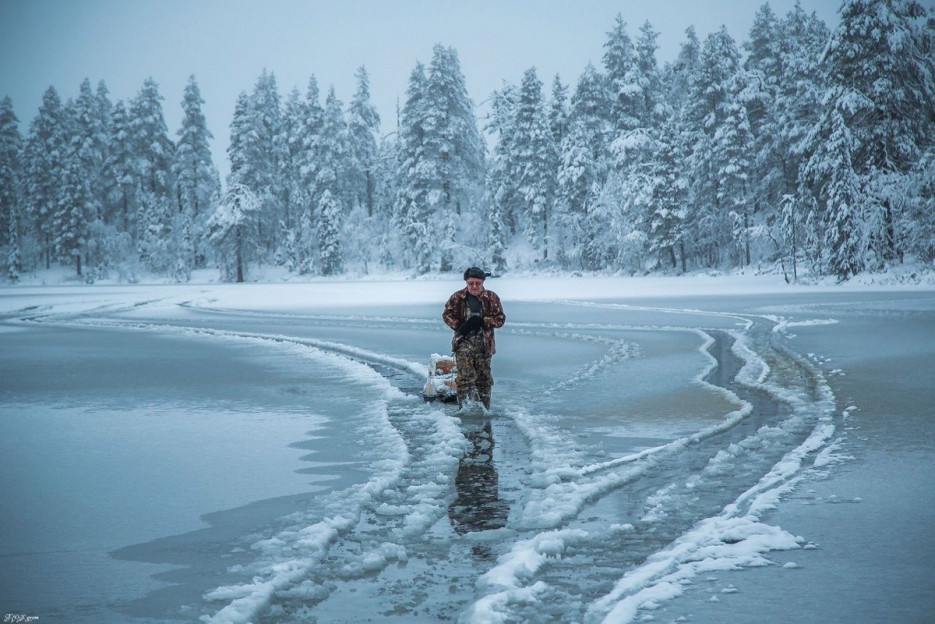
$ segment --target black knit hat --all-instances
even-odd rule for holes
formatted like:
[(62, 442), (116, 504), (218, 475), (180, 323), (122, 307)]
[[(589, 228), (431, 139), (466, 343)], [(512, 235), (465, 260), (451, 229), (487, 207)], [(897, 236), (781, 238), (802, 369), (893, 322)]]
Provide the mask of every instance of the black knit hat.
[(483, 280), (490, 275), (484, 271), (476, 266), (473, 266), (465, 270), (464, 275), (464, 280), (466, 281), (470, 278), (477, 278)]

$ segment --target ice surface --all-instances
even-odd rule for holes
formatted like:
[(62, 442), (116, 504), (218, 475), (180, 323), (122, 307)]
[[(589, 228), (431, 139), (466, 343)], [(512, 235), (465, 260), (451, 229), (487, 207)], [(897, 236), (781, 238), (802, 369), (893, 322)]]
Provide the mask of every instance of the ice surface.
[[(2, 513), (0, 599), (6, 611), (70, 621), (340, 622), (347, 621), (636, 621), (653, 617), (699, 621), (742, 621), (764, 603), (782, 621), (827, 621), (858, 611), (873, 585), (864, 567), (885, 566), (893, 603), (886, 611), (904, 622), (931, 611), (932, 535), (903, 527), (905, 516), (931, 527), (933, 440), (931, 366), (935, 360), (935, 296), (932, 292), (791, 287), (766, 279), (509, 278), (488, 280), (504, 301), (508, 324), (498, 332), (493, 409), (468, 411), (420, 400), (429, 356), (446, 348), (451, 333), (440, 323), (441, 304), (459, 283), (427, 280), (231, 285), (9, 288), (0, 291), (0, 430)], [(834, 599), (846, 579), (865, 589)], [(791, 592), (817, 598), (797, 601), (774, 600)], [(757, 570), (726, 580), (725, 572)]]

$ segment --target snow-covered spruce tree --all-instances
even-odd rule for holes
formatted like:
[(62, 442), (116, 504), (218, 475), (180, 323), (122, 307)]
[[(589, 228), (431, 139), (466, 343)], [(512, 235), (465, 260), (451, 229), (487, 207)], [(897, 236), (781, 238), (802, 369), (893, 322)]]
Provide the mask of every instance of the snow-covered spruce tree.
[(433, 57), (429, 67), (426, 83), (423, 165), (427, 167), (432, 186), (427, 198), (432, 214), (443, 223), (447, 213), (451, 213), (456, 232), (465, 234), (461, 240), (448, 239), (451, 229), (442, 227), (438, 235), (446, 238), (436, 242), (438, 268), (443, 271), (452, 270), (455, 259), (451, 252), (460, 245), (473, 243), (486, 238), (487, 230), (483, 223), (478, 205), (482, 193), (485, 170), (485, 147), (478, 128), (473, 105), (468, 95), (458, 56), (453, 48), (436, 44), (433, 49)]
[(376, 180), (374, 172), (378, 155), (377, 142), (380, 126), (380, 118), (370, 98), (370, 90), (369, 77), (365, 67), (361, 66), (355, 74), (357, 85), (356, 90), (347, 110), (347, 129), (350, 152), (350, 176), (352, 205), (364, 206), (368, 217), (374, 217)]
[(592, 247), (600, 248), (606, 267), (633, 272), (641, 271), (646, 252), (647, 226), (644, 220), (651, 201), (652, 171), (660, 124), (664, 116), (664, 95), (655, 55), (658, 35), (647, 21), (641, 28), (634, 51), (635, 57), (619, 88), (625, 104), (626, 120), (617, 120), (610, 147), (612, 166), (593, 213), (597, 219), (607, 224), (606, 228), (594, 234), (599, 237), (591, 241)]
[(909, 194), (913, 199), (908, 210), (911, 227), (906, 236), (907, 246), (917, 254), (921, 260), (927, 263), (931, 266), (935, 266), (935, 148), (928, 151), (913, 171), (909, 181), (913, 188)]
[[(324, 235), (321, 228), (327, 228), (327, 237), (336, 236), (330, 229), (336, 228), (335, 232), (340, 233), (343, 225), (343, 220), (347, 215), (345, 211), (352, 193), (348, 178), (348, 172), (350, 168), (350, 150), (348, 142), (347, 127), (343, 114), (343, 105), (331, 87), (326, 98), (321, 127), (317, 141), (317, 157), (316, 178), (314, 183), (315, 195), (320, 197), (316, 206), (317, 216), (315, 222), (318, 229), (319, 260), (329, 256), (329, 264), (327, 268), (319, 263), (320, 271), (332, 274), (343, 270), (343, 259), (334, 258), (332, 254), (341, 253), (340, 246), (333, 245), (328, 251), (320, 247)], [(324, 224), (325, 217), (320, 211), (325, 204), (338, 211), (326, 217), (333, 222)], [(329, 202), (324, 201), (326, 193), (330, 195)]]
[(259, 198), (245, 185), (232, 181), (228, 188), (205, 225), (207, 241), (214, 251), (224, 279), (243, 283), (248, 263), (259, 255), (258, 233), (259, 213), (261, 206)]
[(518, 176), (515, 171), (515, 161), (511, 156), (513, 151), (518, 94), (515, 85), (505, 85), (503, 89), (494, 91), (491, 97), (491, 106), (492, 112), (484, 129), (493, 137), (494, 146), (492, 154), (488, 162), (484, 201), (490, 226), (487, 242), (493, 268), (496, 272), (502, 272), (507, 267), (505, 254), (511, 236), (516, 230), (516, 225), (521, 209), (518, 187)]
[(136, 246), (138, 229), (136, 225), (137, 210), (141, 188), (140, 173), (137, 167), (134, 143), (130, 140), (131, 132), (129, 116), (126, 106), (121, 100), (114, 105), (111, 117), (108, 158), (104, 166), (105, 192), (105, 203), (103, 213), (104, 222), (115, 227), (117, 231), (124, 232), (130, 236), (132, 244)]
[(682, 273), (686, 272), (687, 266), (685, 247), (685, 237), (688, 226), (687, 221), (688, 177), (684, 174), (687, 168), (685, 147), (682, 142), (683, 136), (675, 119), (670, 119), (663, 127), (651, 174), (651, 198), (647, 223), (648, 246), (650, 253), (655, 254), (659, 262), (669, 266), (673, 270), (680, 269)]
[(520, 202), (526, 236), (543, 261), (549, 260), (549, 248), (550, 224), (553, 219), (553, 204), (557, 186), (558, 152), (549, 125), (541, 90), (543, 86), (536, 75), (535, 68), (525, 71), (520, 88), (509, 158), (515, 163), (510, 169), (516, 171), (517, 197)]
[(435, 179), (426, 155), (426, 139), (428, 118), (427, 109), (427, 81), (424, 65), (418, 62), (410, 75), (406, 95), (406, 100), (402, 109), (399, 130), (399, 150), (397, 176), (399, 183), (394, 209), (394, 218), (406, 242), (405, 249), (409, 256), (408, 263), (419, 273), (425, 273), (431, 270), (431, 263), (435, 242), (431, 222), (433, 217), (429, 201), (429, 195), (435, 183)]
[[(780, 245), (796, 240), (798, 236), (790, 228), (799, 227), (801, 219), (792, 219), (792, 215), (801, 215), (800, 202), (795, 199), (799, 171), (803, 163), (802, 139), (818, 118), (821, 98), (821, 87), (818, 60), (829, 36), (828, 27), (814, 14), (806, 14), (798, 4), (780, 21), (765, 3), (756, 15), (749, 39), (745, 44), (748, 54), (745, 64), (746, 82), (740, 97), (746, 107), (754, 142), (753, 169), (751, 194), (754, 212), (760, 215), (758, 222), (769, 226), (769, 237)], [(776, 248), (784, 265), (791, 250), (790, 244)], [(796, 274), (796, 260), (794, 256), (789, 259)]]
[(80, 152), (80, 142), (77, 132), (64, 157), (64, 176), (60, 182), (61, 189), (55, 209), (52, 224), (54, 249), (56, 257), (65, 262), (70, 262), (74, 264), (77, 276), (82, 276), (82, 257), (87, 251), (88, 239), (97, 206)]
[(568, 86), (562, 83), (558, 74), (556, 74), (552, 83), (548, 109), (548, 120), (550, 129), (552, 133), (553, 142), (556, 146), (560, 146), (567, 132), (569, 111), (568, 110)]
[[(743, 115), (753, 143), (745, 155), (748, 159), (742, 173), (745, 177), (744, 205), (739, 211), (735, 210), (734, 215), (749, 219), (759, 212), (764, 222), (776, 224), (782, 197), (790, 192), (783, 168), (789, 146), (783, 144), (777, 117), (779, 112), (777, 101), (781, 91), (783, 61), (781, 51), (783, 33), (778, 19), (767, 2), (758, 9), (748, 38), (743, 45), (747, 55), (743, 65), (744, 73), (743, 87), (735, 104), (744, 106)], [(734, 218), (734, 247), (735, 259), (741, 231), (737, 229), (739, 219)], [(733, 134), (741, 130), (737, 125), (740, 120), (739, 111), (732, 111)], [(750, 264), (750, 246), (748, 240), (744, 245), (744, 264)], [(744, 130), (738, 137), (746, 135)]]
[[(852, 164), (861, 189), (867, 194), (866, 220), (871, 227), (865, 243), (875, 269), (902, 259), (906, 250), (906, 233), (911, 226), (907, 209), (915, 200), (906, 194), (912, 191), (908, 174), (935, 142), (935, 18), (915, 0), (845, 0), (840, 11), (841, 21), (831, 38), (821, 62), (827, 83), (821, 126), (834, 128), (836, 123), (844, 123), (853, 140)], [(818, 199), (830, 213), (828, 221), (834, 222), (839, 207), (824, 202), (832, 200), (829, 194)], [(861, 265), (848, 263), (834, 270), (840, 276)], [(810, 142), (812, 158), (823, 152), (820, 145)], [(814, 132), (811, 137), (818, 140), (826, 132)]]
[(351, 204), (356, 195), (351, 184), (351, 176), (352, 156), (349, 141), (347, 124), (344, 117), (344, 106), (331, 86), (326, 97), (321, 128), (318, 138), (318, 163), (315, 187), (322, 198), (325, 191), (329, 191), (334, 201), (344, 209)]
[(396, 226), (395, 202), (400, 184), (396, 176), (398, 165), (397, 159), (399, 155), (397, 133), (393, 132), (381, 138), (378, 144), (378, 156), (375, 166), (375, 204), (380, 210), (373, 222), (375, 229), (371, 245), (375, 240), (378, 251), (377, 259), (383, 268), (396, 268), (402, 265), (404, 254), (400, 251), (403, 247), (403, 234)]
[(4, 263), (4, 272), (10, 281), (16, 281), (19, 277), (22, 268), (21, 263), (19, 224), (21, 211), (23, 210), (22, 163), (23, 140), (19, 130), (19, 121), (15, 114), (11, 98), (7, 96), (0, 100), (0, 247), (5, 253), (0, 259)]
[(701, 50), (701, 45), (693, 26), (689, 26), (685, 32), (685, 41), (681, 44), (678, 56), (673, 63), (667, 64), (662, 73), (663, 87), (665, 94), (664, 100), (667, 106), (673, 113), (678, 114), (687, 106), (692, 81), (700, 62)]
[(314, 224), (317, 217), (317, 206), (322, 191), (317, 188), (318, 171), (324, 164), (319, 155), (324, 112), (320, 102), (320, 94), (317, 79), (313, 74), (309, 79), (304, 100), (290, 99), (284, 119), (283, 130), (283, 157), (286, 165), (282, 168), (285, 188), (287, 193), (285, 228), (287, 245), (282, 255), (289, 268), (302, 274), (312, 273), (317, 263), (317, 235)]
[(341, 236), (343, 221), (343, 211), (339, 202), (327, 187), (323, 193), (318, 208), (319, 264), (321, 274), (327, 276), (343, 272), (343, 264), (341, 242)]
[(176, 196), (176, 188), (172, 173), (175, 147), (169, 136), (162, 108), (163, 97), (159, 93), (157, 83), (149, 77), (130, 105), (129, 114), (130, 140), (134, 147), (134, 154), (140, 186), (139, 202), (136, 207), (137, 219), (137, 241), (139, 256), (145, 267), (155, 272), (165, 274), (171, 265), (171, 260), (168, 256), (169, 240), (172, 235), (171, 226)]
[(713, 148), (717, 165), (717, 175), (719, 179), (717, 200), (722, 210), (727, 211), (731, 227), (731, 263), (742, 267), (751, 265), (751, 240), (756, 236), (753, 219), (754, 202), (751, 183), (753, 167), (754, 149), (754, 141), (747, 115), (747, 108), (735, 97), (727, 107), (725, 120), (715, 132)]
[(619, 12), (615, 18), (615, 23), (604, 45), (603, 63), (611, 108), (609, 116), (618, 134), (639, 126), (637, 109), (640, 99), (637, 86), (634, 82), (635, 53), (633, 43), (626, 30), (626, 23)]
[(496, 274), (502, 274), (508, 267), (506, 255), (508, 236), (508, 229), (504, 222), (501, 214), (499, 204), (489, 204), (488, 221), (490, 226), (487, 246), (490, 264), (492, 271)]
[(519, 175), (517, 160), (513, 157), (514, 151), (519, 94), (516, 86), (507, 84), (500, 90), (495, 90), (491, 97), (491, 112), (484, 130), (491, 135), (494, 146), (488, 166), (484, 200), (490, 211), (496, 210), (501, 222), (505, 227), (503, 245), (507, 244), (509, 236), (515, 234), (522, 215), (522, 202), (518, 187)]
[(283, 241), (277, 253), (276, 263), (287, 267), (290, 272), (302, 272), (303, 261), (299, 239), (300, 223), (306, 208), (305, 201), (307, 194), (301, 183), (301, 162), (303, 155), (302, 143), (304, 130), (305, 104), (297, 88), (294, 88), (285, 99), (281, 128), (283, 149), (280, 173), (283, 185), (283, 195), (284, 199), (283, 212), (280, 228), (283, 234)]
[(601, 269), (607, 264), (603, 249), (594, 247), (591, 242), (599, 239), (599, 235), (609, 224), (594, 218), (593, 209), (594, 203), (606, 181), (610, 163), (609, 143), (612, 127), (608, 114), (610, 107), (605, 78), (589, 63), (580, 77), (571, 101), (568, 132), (560, 148), (561, 159), (558, 176), (558, 220), (561, 224), (563, 256), (587, 270)]
[(246, 120), (247, 132), (242, 141), (245, 159), (249, 161), (249, 166), (244, 169), (239, 181), (254, 192), (260, 203), (258, 218), (258, 242), (265, 261), (271, 261), (282, 240), (278, 226), (284, 219), (284, 186), (279, 165), (283, 159), (281, 98), (279, 94), (275, 74), (264, 70), (258, 79), (250, 96)]
[[(109, 151), (109, 133), (101, 112), (107, 107), (91, 89), (90, 80), (86, 79), (81, 84), (77, 100), (70, 104), (71, 117), (74, 125), (70, 146), (79, 171), (79, 176), (84, 178), (89, 195), (85, 212), (87, 220), (85, 231), (86, 239), (82, 251), (86, 256), (87, 268), (94, 273), (87, 278), (102, 277), (107, 267), (114, 259), (102, 256), (103, 242), (91, 234), (105, 233), (99, 226), (103, 218), (103, 209), (106, 199), (106, 182), (104, 171)], [(84, 191), (73, 190), (80, 196)]]
[(40, 254), (39, 262), (50, 269), (53, 253), (53, 218), (60, 199), (61, 181), (64, 177), (64, 156), (67, 152), (68, 139), (64, 108), (55, 87), (49, 87), (44, 93), (38, 114), (30, 124), (25, 150), (26, 228), (37, 240)]
[(348, 173), (349, 181), (350, 210), (345, 227), (345, 234), (360, 239), (345, 246), (345, 267), (351, 262), (359, 263), (364, 270), (368, 272), (371, 260), (377, 259), (374, 254), (378, 251), (371, 242), (382, 235), (381, 221), (386, 221), (389, 215), (385, 204), (378, 204), (377, 184), (378, 150), (377, 140), (380, 126), (380, 118), (370, 98), (369, 76), (362, 65), (356, 72), (357, 87), (347, 110), (347, 130), (349, 153)]
[(202, 109), (204, 103), (195, 76), (191, 75), (184, 90), (182, 104), (183, 120), (178, 132), (174, 163), (175, 178), (178, 186), (178, 219), (184, 228), (180, 242), (176, 268), (187, 273), (192, 268), (203, 268), (206, 262), (203, 246), (203, 227), (213, 206), (217, 203), (220, 193), (220, 179), (212, 158), (209, 141), (214, 137), (209, 130)]
[(705, 266), (716, 266), (722, 259), (722, 253), (730, 239), (728, 212), (722, 204), (720, 187), (721, 181), (722, 154), (717, 148), (716, 134), (727, 118), (735, 97), (736, 76), (740, 69), (740, 55), (733, 39), (724, 27), (707, 37), (703, 45), (697, 70), (690, 87), (690, 95), (685, 110), (686, 132), (690, 134), (691, 156), (691, 183), (689, 201), (690, 214), (687, 219), (691, 229), (686, 237), (687, 253)]

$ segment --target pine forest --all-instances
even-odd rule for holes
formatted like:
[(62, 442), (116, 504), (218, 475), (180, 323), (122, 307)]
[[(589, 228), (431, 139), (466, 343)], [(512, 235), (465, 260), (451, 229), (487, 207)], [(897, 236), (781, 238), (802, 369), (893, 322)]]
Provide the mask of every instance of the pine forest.
[(323, 93), (312, 73), (304, 90), (281, 94), (274, 73), (266, 70), (236, 101), (227, 150), (230, 174), (222, 181), (212, 157), (201, 92), (193, 75), (183, 93), (183, 124), (172, 135), (165, 122), (159, 85), (147, 78), (133, 100), (112, 102), (105, 82), (82, 81), (77, 97), (63, 101), (53, 85), (45, 91), (38, 111), (23, 131), (8, 96), (0, 104), (0, 280), (15, 281), (30, 272), (63, 265), (87, 282), (155, 275), (186, 282), (197, 269), (217, 268), (224, 280), (243, 281), (259, 265), (276, 265), (298, 275), (327, 276), (403, 271), (416, 275), (480, 264), (497, 273), (524, 270), (678, 274), (701, 270), (771, 269), (791, 281), (807, 276), (849, 277), (912, 261), (931, 267), (935, 261), (935, 13), (913, 0), (843, 0), (835, 30), (799, 6), (782, 16), (763, 3), (745, 40), (738, 42), (724, 27), (700, 40), (693, 28), (685, 30), (676, 60), (662, 64), (657, 59), (657, 33), (649, 22), (632, 29), (620, 14), (606, 33), (600, 66), (588, 65), (572, 84), (529, 68), (490, 96), (489, 112), (480, 119), (469, 96), (456, 49), (440, 44), (412, 69), (400, 103), (396, 131), (382, 133), (366, 68), (359, 67), (348, 103), (330, 89)]

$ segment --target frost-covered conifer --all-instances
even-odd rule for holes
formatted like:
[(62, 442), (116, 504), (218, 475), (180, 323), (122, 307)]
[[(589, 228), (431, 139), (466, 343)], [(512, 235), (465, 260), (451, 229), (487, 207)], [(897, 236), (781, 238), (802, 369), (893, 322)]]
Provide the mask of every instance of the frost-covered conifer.
[(253, 191), (243, 184), (233, 182), (229, 187), (205, 225), (207, 239), (218, 257), (220, 266), (226, 279), (243, 283), (248, 262), (255, 259), (258, 254), (258, 224), (261, 205), (259, 199)]
[(134, 143), (130, 140), (131, 134), (130, 120), (126, 106), (121, 100), (114, 105), (111, 116), (108, 157), (104, 165), (105, 201), (103, 216), (104, 223), (114, 226), (123, 232), (127, 232), (135, 243), (137, 210), (141, 188), (140, 173), (137, 166)]
[(342, 207), (330, 190), (326, 188), (323, 193), (318, 207), (319, 265), (321, 273), (326, 276), (338, 274), (343, 271), (343, 263), (341, 243), (341, 238), (343, 215)]
[[(826, 75), (827, 87), (824, 103), (824, 117), (818, 125), (831, 126), (843, 122), (853, 139), (852, 162), (854, 172), (861, 180), (861, 188), (870, 194), (866, 216), (873, 229), (868, 234), (867, 243), (877, 265), (901, 259), (905, 253), (904, 234), (909, 225), (906, 211), (907, 175), (935, 142), (935, 21), (927, 10), (913, 0), (846, 0), (840, 10), (841, 21), (825, 51), (821, 66)], [(845, 264), (846, 273), (860, 266), (859, 260)], [(821, 147), (812, 143), (810, 152), (821, 153)], [(839, 114), (840, 121), (827, 118)]]
[(53, 253), (53, 218), (61, 196), (61, 181), (64, 177), (64, 166), (68, 145), (68, 136), (63, 105), (55, 88), (50, 86), (44, 93), (38, 114), (31, 123), (25, 150), (26, 217), (38, 240), (41, 257), (46, 269), (50, 267)]
[(410, 256), (410, 262), (420, 274), (429, 271), (434, 244), (430, 222), (432, 218), (428, 195), (436, 181), (426, 160), (426, 135), (428, 131), (427, 98), (427, 81), (424, 64), (418, 63), (410, 74), (405, 103), (402, 109), (399, 132), (399, 150), (397, 176), (399, 186), (394, 207), (395, 219), (406, 243), (405, 249)]
[(356, 72), (357, 88), (348, 108), (347, 121), (347, 129), (350, 153), (350, 189), (352, 204), (363, 206), (368, 217), (374, 217), (376, 180), (375, 175), (377, 152), (377, 137), (380, 126), (380, 119), (375, 107), (370, 99), (369, 75), (362, 65)]
[(0, 102), (0, 249), (6, 252), (0, 262), (5, 262), (6, 276), (14, 282), (18, 277), (22, 267), (21, 262), (19, 222), (23, 208), (22, 169), (22, 160), (23, 140), (19, 130), (19, 122), (14, 111), (12, 101), (9, 97), (4, 97)]
[(541, 91), (542, 85), (536, 74), (535, 69), (531, 68), (524, 73), (515, 113), (516, 119), (513, 126), (512, 149), (509, 159), (514, 163), (510, 169), (518, 173), (516, 179), (518, 199), (521, 203), (526, 235), (535, 250), (540, 251), (542, 260), (549, 260), (549, 226), (553, 218), (552, 209), (557, 185), (558, 155), (550, 129)]
[(183, 121), (178, 133), (174, 162), (175, 177), (178, 188), (178, 219), (182, 230), (176, 233), (176, 244), (179, 250), (176, 269), (204, 267), (205, 263), (205, 253), (201, 246), (202, 233), (205, 222), (220, 194), (220, 180), (212, 158), (209, 141), (213, 138), (202, 111), (203, 100), (196, 79), (192, 74), (185, 88), (182, 101)]

